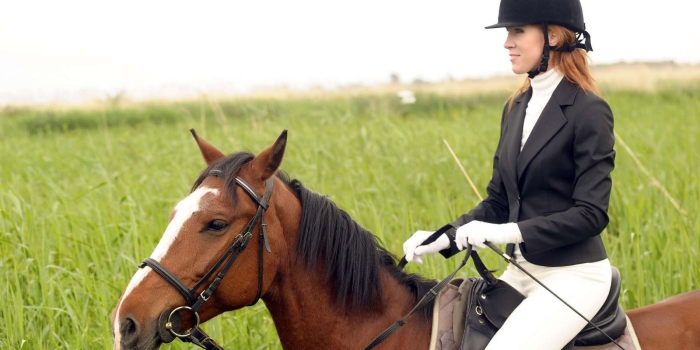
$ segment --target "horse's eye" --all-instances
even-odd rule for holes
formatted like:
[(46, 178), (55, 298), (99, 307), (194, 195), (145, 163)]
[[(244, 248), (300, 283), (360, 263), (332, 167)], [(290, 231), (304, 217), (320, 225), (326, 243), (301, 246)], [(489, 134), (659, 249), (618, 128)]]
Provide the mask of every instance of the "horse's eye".
[(225, 221), (221, 220), (212, 220), (206, 224), (203, 231), (221, 231), (227, 228), (229, 226), (228, 225)]

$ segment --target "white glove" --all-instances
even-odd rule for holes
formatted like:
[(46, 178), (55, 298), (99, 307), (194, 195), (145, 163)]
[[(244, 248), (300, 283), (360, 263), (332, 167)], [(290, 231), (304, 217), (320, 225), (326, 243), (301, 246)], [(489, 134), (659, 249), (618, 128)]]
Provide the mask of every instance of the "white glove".
[(484, 248), (488, 247), (483, 243), (486, 241), (496, 244), (519, 243), (523, 242), (522, 235), (516, 223), (497, 224), (486, 223), (481, 221), (472, 221), (457, 228), (455, 242), (460, 251), (469, 244), (476, 248)]
[(449, 238), (444, 233), (435, 241), (427, 245), (421, 246), (421, 244), (433, 234), (433, 231), (416, 231), (403, 245), (404, 253), (408, 262), (415, 262), (422, 265), (422, 256), (425, 254), (438, 252), (438, 251), (449, 248), (450, 244)]

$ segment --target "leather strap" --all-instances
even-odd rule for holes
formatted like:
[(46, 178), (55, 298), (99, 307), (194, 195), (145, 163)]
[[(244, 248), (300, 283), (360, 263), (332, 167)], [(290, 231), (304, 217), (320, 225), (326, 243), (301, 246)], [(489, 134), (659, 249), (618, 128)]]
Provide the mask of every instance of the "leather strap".
[[(250, 305), (255, 305), (261, 296), (263, 280), (263, 273), (264, 259), (263, 244), (267, 251), (271, 252), (267, 235), (266, 223), (265, 222), (264, 212), (268, 207), (274, 183), (272, 178), (267, 181), (265, 193), (261, 199), (253, 190), (249, 191), (249, 186), (243, 186), (243, 184), (248, 185), (237, 177), (236, 180), (248, 193), (251, 197), (257, 201), (259, 205), (257, 216), (258, 212), (261, 219), (261, 225), (259, 237), (259, 260), (258, 283), (258, 287), (255, 298)], [(249, 229), (252, 231), (252, 227)], [(256, 222), (253, 226), (257, 223), (257, 219)]]
[(551, 47), (549, 43), (548, 32), (548, 22), (542, 22), (542, 29), (544, 36), (544, 44), (543, 51), (540, 64), (534, 69), (528, 73), (528, 78), (532, 79), (540, 73), (547, 71), (549, 63), (550, 57), (550, 53)]
[(266, 191), (264, 196), (262, 197), (255, 192), (248, 184), (239, 177), (235, 178), (236, 183), (244, 189), (249, 196), (259, 204), (266, 211), (268, 207), (268, 201), (271, 193), (272, 187), (271, 183), (273, 183), (273, 177), (266, 183)]
[(202, 348), (209, 350), (225, 350), (220, 346), (211, 338), (199, 327), (196, 327), (191, 330), (190, 336), (180, 339), (184, 342), (189, 342)]
[(218, 287), (225, 276), (228, 270), (245, 248), (252, 235), (249, 232), (242, 235), (239, 234), (232, 247), (237, 246), (239, 249), (232, 249), (234, 252), (209, 286), (200, 295), (192, 307), (192, 311), (195, 312), (206, 302)]
[(479, 274), (484, 280), (487, 284), (491, 286), (496, 284), (497, 280), (490, 270), (486, 267), (480, 258), (476, 250), (472, 250), (471, 255), (473, 262)]
[(150, 267), (157, 273), (165, 279), (171, 284), (182, 294), (186, 301), (188, 305), (194, 304), (194, 299), (190, 290), (183, 284), (179, 278), (178, 278), (166, 268), (159, 263), (155, 260), (149, 257), (144, 260), (138, 267), (142, 268), (147, 266)]
[(241, 234), (240, 234), (235, 237), (234, 241), (227, 251), (220, 257), (214, 265), (191, 289), (193, 294), (197, 290), (205, 283), (208, 281), (211, 276), (215, 273), (219, 266), (221, 266), (229, 255), (235, 252), (239, 247), (242, 243), (241, 241), (243, 238)]
[(265, 226), (264, 219), (263, 215), (261, 226), (261, 231), (259, 235), (259, 239), (258, 241), (259, 245), (259, 249), (258, 253), (259, 257), (258, 282), (258, 288), (255, 297), (253, 301), (249, 306), (255, 305), (259, 299), (261, 295), (263, 280), (263, 266), (264, 260), (263, 247), (267, 241), (262, 237), (264, 237), (263, 230)]

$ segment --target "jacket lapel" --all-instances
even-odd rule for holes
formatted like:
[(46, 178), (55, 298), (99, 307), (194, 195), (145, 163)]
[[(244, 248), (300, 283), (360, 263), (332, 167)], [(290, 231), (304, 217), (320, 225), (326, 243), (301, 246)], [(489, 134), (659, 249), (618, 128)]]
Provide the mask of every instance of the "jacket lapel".
[(516, 99), (512, 110), (506, 118), (506, 127), (504, 143), (506, 159), (504, 163), (506, 165), (504, 169), (510, 182), (514, 186), (511, 188), (517, 191), (517, 178), (516, 165), (520, 151), (522, 133), (527, 105), (532, 95), (532, 88), (519, 95)]
[[(516, 165), (518, 182), (519, 181), (530, 162), (558, 131), (567, 123), (567, 119), (562, 110), (561, 106), (572, 105), (576, 94), (578, 90), (578, 86), (564, 79), (558, 86), (542, 112), (517, 159)], [(522, 124), (519, 135), (522, 138)]]

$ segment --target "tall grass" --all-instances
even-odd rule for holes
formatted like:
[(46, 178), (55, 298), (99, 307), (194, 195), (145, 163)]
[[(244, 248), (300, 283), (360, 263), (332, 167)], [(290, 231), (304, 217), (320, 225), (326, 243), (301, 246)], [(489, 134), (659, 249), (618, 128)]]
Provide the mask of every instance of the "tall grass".
[[(289, 142), (282, 168), (314, 190), (326, 194), (384, 242), (388, 249), (400, 255), (402, 242), (416, 229), (435, 229), (473, 207), (478, 202), (441, 140), (448, 139), (480, 190), (489, 182), (492, 157), (498, 137), (500, 112), (506, 95), (451, 97), (421, 94), (416, 105), (403, 106), (392, 95), (371, 95), (348, 98), (276, 100), (246, 100), (159, 104), (97, 110), (40, 111), (29, 109), (7, 110), (0, 118), (0, 286), (0, 349), (85, 349), (112, 348), (108, 315), (143, 257), (149, 256), (164, 231), (172, 205), (184, 197), (204, 164), (188, 131), (191, 126), (212, 143), (229, 152), (246, 149), (257, 153), (272, 142), (283, 129), (289, 129)], [(683, 217), (637, 168), (624, 151), (618, 148), (610, 213), (611, 221), (604, 236), (611, 262), (620, 268), (623, 278), (622, 305), (628, 309), (656, 302), (670, 296), (700, 288), (700, 224), (694, 215), (700, 208), (700, 186), (697, 179), (700, 166), (700, 87), (669, 88), (653, 93), (610, 91), (605, 94), (616, 116), (616, 129), (650, 171), (664, 184), (689, 214)], [(206, 330), (225, 347), (251, 349), (280, 348), (273, 324), (262, 302), (255, 306), (224, 315), (204, 325)], [(407, 269), (435, 278), (445, 276), (459, 261), (430, 256), (422, 267), (410, 265)], [(505, 266), (494, 254), (485, 254), (486, 263), (495, 268)], [(170, 348), (189, 348), (175, 342)], [(464, 274), (476, 275), (471, 266)]]

